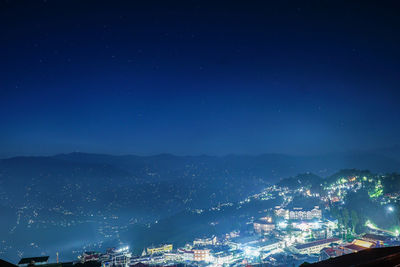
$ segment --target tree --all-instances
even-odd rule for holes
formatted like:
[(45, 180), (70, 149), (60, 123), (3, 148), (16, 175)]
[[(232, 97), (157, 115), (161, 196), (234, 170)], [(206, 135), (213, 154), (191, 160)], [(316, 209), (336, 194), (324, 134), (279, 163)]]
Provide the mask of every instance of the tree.
[(343, 233), (343, 218), (340, 212), (337, 214), (338, 226), (340, 230), (341, 236)]
[(351, 218), (352, 228), (352, 232), (355, 233), (356, 228), (359, 223), (359, 218), (357, 214), (353, 209), (351, 212)]
[(347, 208), (343, 208), (342, 214), (343, 218), (343, 223), (345, 230), (346, 238), (347, 240), (347, 231), (350, 220), (350, 217), (349, 212)]

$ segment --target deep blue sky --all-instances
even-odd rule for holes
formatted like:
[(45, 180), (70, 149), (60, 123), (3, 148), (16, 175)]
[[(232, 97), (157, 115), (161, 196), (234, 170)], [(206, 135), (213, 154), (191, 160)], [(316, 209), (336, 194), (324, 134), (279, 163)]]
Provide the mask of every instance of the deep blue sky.
[(199, 154), (257, 153), (272, 152), (306, 154), (389, 146), (400, 143), (400, 25), (399, 6), (396, 2), (304, 1), (231, 1), (225, 2), (209, 1), (125, 1), (121, 3), (117, 1), (0, 1), (0, 156), (51, 154), (76, 151), (124, 154), (152, 154), (156, 153)]

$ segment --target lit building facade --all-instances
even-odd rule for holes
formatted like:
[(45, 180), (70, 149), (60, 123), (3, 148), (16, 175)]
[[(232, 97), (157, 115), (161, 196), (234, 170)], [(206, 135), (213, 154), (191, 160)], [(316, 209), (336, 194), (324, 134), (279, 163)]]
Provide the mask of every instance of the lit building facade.
[(204, 248), (195, 248), (197, 249), (193, 249), (194, 255), (194, 261), (203, 261), (207, 262), (210, 261), (210, 249)]
[(269, 232), (275, 229), (275, 224), (272, 223), (272, 218), (270, 217), (264, 217), (254, 222), (253, 225), (255, 232), (259, 233), (268, 232)]
[(217, 238), (218, 237), (214, 236), (210, 238), (199, 238), (194, 240), (193, 242), (193, 246), (199, 246), (216, 245), (217, 243)]
[(159, 253), (163, 253), (172, 251), (173, 247), (173, 245), (171, 244), (167, 244), (157, 247), (151, 247), (146, 249), (147, 253), (147, 254), (151, 255), (152, 254)]
[(315, 218), (320, 219), (322, 218), (322, 212), (319, 208), (319, 206), (314, 206), (314, 208), (310, 210), (306, 210), (302, 208), (298, 207), (288, 210), (290, 209), (285, 209), (279, 206), (278, 205), (275, 209), (275, 214), (280, 217), (282, 217), (286, 219), (297, 220), (310, 220)]
[(296, 253), (303, 254), (320, 254), (320, 252), (323, 248), (328, 247), (333, 243), (338, 243), (342, 241), (338, 238), (330, 238), (328, 239), (324, 239), (315, 241), (308, 243), (296, 245), (291, 249)]

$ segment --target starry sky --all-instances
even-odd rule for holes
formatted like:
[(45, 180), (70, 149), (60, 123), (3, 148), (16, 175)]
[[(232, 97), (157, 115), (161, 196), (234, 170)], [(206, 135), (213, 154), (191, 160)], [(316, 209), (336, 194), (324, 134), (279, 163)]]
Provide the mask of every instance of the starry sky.
[(149, 155), (159, 153), (171, 153), (181, 155), (209, 154), (213, 155), (275, 153), (300, 154), (326, 153), (391, 146), (400, 142), (400, 27), (399, 4), (394, 1), (153, 1), (11, 1), (0, 1), (0, 156), (31, 155), (45, 155), (75, 151), (101, 153)]

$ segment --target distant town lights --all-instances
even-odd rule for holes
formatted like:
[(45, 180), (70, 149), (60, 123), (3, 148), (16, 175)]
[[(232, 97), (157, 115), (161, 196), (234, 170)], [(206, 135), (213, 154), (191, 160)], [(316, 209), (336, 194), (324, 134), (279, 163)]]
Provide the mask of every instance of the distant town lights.
[(393, 212), (394, 210), (395, 209), (391, 206), (388, 206), (387, 210), (390, 212)]

